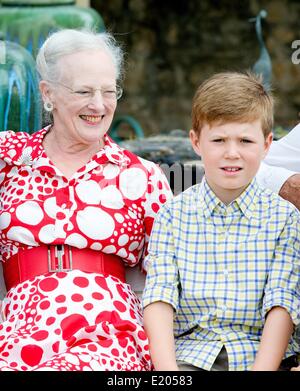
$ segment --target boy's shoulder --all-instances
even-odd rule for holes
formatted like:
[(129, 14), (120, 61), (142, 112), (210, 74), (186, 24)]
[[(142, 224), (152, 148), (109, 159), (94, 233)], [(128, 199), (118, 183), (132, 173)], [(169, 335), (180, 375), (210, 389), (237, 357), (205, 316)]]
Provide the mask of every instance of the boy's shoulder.
[(201, 184), (202, 183), (198, 183), (188, 188), (184, 191), (173, 197), (169, 202), (175, 206), (186, 204), (188, 205), (195, 200), (195, 198), (199, 192)]
[(190, 187), (184, 191), (166, 201), (166, 202), (161, 208), (157, 214), (164, 214), (166, 213), (171, 216), (175, 217), (175, 216), (179, 217), (179, 215), (192, 213), (196, 210), (195, 206), (197, 203), (197, 194), (199, 193), (199, 189), (201, 184), (200, 183)]
[(258, 203), (264, 208), (268, 208), (273, 214), (276, 210), (279, 211), (284, 212), (288, 214), (295, 213), (300, 215), (299, 211), (294, 204), (287, 200), (282, 198), (279, 194), (272, 191), (272, 190), (258, 186), (260, 191), (259, 190), (258, 197)]

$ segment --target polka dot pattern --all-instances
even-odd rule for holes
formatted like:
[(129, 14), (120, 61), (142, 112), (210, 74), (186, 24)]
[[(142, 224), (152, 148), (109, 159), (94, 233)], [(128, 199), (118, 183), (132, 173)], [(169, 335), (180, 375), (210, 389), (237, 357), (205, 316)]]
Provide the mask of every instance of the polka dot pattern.
[[(105, 135), (105, 146), (69, 180), (62, 176), (48, 158), (41, 143), (48, 129), (44, 129), (34, 134), (6, 132), (0, 146), (0, 177), (1, 187), (0, 232), (1, 260), (6, 261), (21, 248), (46, 244), (67, 244), (80, 248), (89, 248), (109, 254), (119, 255), (130, 267), (139, 263), (141, 253), (146, 254), (149, 236), (156, 212), (171, 194), (166, 178), (155, 164), (139, 158), (130, 152), (122, 149)], [(141, 306), (139, 300), (128, 285), (111, 276), (73, 270), (69, 272), (49, 273), (24, 282), (11, 289), (5, 298), (4, 311), (6, 319), (0, 326), (0, 371), (80, 370), (130, 370), (135, 371), (151, 369), (148, 342), (143, 329)]]
[[(29, 283), (22, 283), (8, 292), (5, 305), (6, 321), (0, 325), (0, 370), (30, 371), (49, 370), (151, 370), (151, 365), (149, 354), (148, 342), (143, 329), (142, 312), (139, 300), (127, 284), (123, 284), (117, 279), (113, 277), (101, 277), (93, 273), (85, 273), (74, 269), (60, 278), (51, 274), (37, 277)], [(35, 288), (35, 300), (30, 292), (31, 288)], [(26, 314), (26, 320), (21, 321), (20, 314)], [(111, 292), (114, 292), (114, 300), (111, 300)]]

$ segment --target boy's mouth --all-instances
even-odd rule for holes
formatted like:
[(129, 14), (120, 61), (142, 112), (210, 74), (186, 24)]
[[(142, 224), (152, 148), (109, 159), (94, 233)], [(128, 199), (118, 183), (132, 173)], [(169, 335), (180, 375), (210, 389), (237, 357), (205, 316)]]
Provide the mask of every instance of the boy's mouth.
[(226, 172), (232, 173), (237, 172), (243, 169), (239, 167), (222, 167), (221, 169), (225, 171)]

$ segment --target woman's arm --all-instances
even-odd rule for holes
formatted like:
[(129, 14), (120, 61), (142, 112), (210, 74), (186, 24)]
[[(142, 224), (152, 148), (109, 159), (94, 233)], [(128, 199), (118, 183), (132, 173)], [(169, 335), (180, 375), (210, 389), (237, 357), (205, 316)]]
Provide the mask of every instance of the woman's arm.
[(3, 304), (1, 299), (0, 301), (0, 323), (4, 322), (5, 320), (4, 314), (3, 311)]
[(173, 321), (174, 311), (172, 306), (167, 303), (159, 301), (147, 305), (144, 310), (144, 324), (145, 330), (149, 339), (150, 353), (153, 364), (156, 371), (179, 371), (178, 367), (176, 363), (175, 346), (173, 328)]
[(258, 352), (255, 359), (252, 369), (252, 371), (277, 371), (286, 351), (293, 329), (293, 323), (291, 317), (285, 309), (281, 307), (274, 307), (268, 312), (265, 324)]

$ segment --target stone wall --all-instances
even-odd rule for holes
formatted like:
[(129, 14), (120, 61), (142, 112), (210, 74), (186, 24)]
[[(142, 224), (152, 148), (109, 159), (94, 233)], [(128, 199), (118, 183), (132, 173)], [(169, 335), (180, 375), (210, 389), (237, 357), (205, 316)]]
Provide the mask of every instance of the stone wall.
[(108, 30), (114, 33), (117, 39), (122, 42), (127, 53), (127, 69), (124, 84), (125, 93), (118, 107), (118, 114), (129, 114), (134, 116), (141, 124), (147, 135), (179, 128), (190, 129), (190, 114), (192, 97), (198, 84), (214, 72), (226, 70), (243, 70), (251, 67), (259, 56), (259, 48), (255, 33), (254, 24), (247, 19), (255, 16), (263, 8), (267, 10), (268, 16), (263, 25), (265, 41), (271, 57), (273, 66), (273, 88), (277, 101), (275, 121), (277, 126), (289, 128), (297, 124), (300, 107), (300, 65), (294, 65), (291, 60), (292, 52), (291, 43), (300, 38), (299, 20), (300, 16), (300, 2), (296, 0), (273, 0), (269, 1), (247, 0), (190, 0), (186, 1), (162, 0), (91, 0), (91, 6), (101, 14)]

